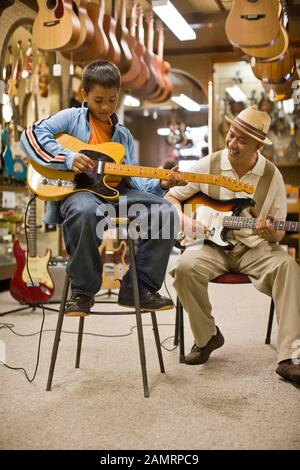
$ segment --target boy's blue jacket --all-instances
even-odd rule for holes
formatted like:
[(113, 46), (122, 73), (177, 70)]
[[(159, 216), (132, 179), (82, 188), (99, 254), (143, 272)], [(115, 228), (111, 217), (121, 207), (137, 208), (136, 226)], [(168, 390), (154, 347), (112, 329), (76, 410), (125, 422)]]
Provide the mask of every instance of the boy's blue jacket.
[[(41, 165), (60, 170), (71, 170), (76, 153), (61, 147), (54, 138), (57, 134), (64, 133), (71, 135), (86, 143), (89, 142), (91, 131), (88, 119), (88, 111), (87, 107), (83, 106), (80, 108), (69, 108), (58, 112), (30, 126), (22, 133), (21, 140), (21, 144), (28, 157)], [(120, 143), (125, 147), (125, 156), (124, 163), (131, 165), (136, 165), (135, 155), (132, 136), (129, 130), (124, 126), (118, 123), (118, 119), (115, 113), (111, 118), (114, 127), (113, 132), (112, 141)], [(126, 179), (128, 184), (131, 188), (163, 196), (166, 192), (160, 188), (160, 180), (135, 177)], [(47, 209), (44, 220), (49, 224), (56, 224), (62, 222), (59, 209), (59, 202), (47, 202)]]

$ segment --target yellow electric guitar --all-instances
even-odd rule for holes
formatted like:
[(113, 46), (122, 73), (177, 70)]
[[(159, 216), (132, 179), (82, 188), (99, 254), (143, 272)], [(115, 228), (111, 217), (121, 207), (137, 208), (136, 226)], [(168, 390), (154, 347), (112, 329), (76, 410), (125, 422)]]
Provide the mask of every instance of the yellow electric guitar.
[[(155, 178), (160, 180), (167, 179), (171, 170), (122, 164), (125, 153), (125, 148), (119, 143), (112, 142), (94, 145), (84, 143), (74, 137), (64, 134), (57, 139), (58, 143), (64, 148), (87, 155), (96, 162), (92, 171), (78, 174), (71, 171), (65, 171), (55, 170), (42, 166), (31, 160), (28, 162), (27, 175), (27, 180), (30, 190), (42, 200), (51, 201), (56, 201), (61, 200), (75, 192), (82, 191), (92, 192), (105, 199), (115, 201), (119, 199), (119, 192), (115, 186), (118, 185), (122, 178), (127, 177)], [(254, 192), (253, 186), (223, 175), (215, 175), (185, 172), (179, 172), (187, 181), (197, 183), (206, 183), (224, 187), (235, 192), (239, 192), (243, 191), (249, 194)]]

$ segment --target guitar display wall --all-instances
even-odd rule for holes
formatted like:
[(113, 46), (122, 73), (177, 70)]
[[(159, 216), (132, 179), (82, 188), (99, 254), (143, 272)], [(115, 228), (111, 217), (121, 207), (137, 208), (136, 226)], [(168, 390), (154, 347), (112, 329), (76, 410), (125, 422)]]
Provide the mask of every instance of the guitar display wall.
[[(123, 89), (133, 95), (151, 102), (160, 103), (168, 100), (172, 94), (173, 86), (169, 76), (170, 64), (163, 59), (164, 39), (164, 32), (161, 22), (154, 23), (152, 13), (147, 13), (146, 29), (144, 25), (142, 8), (137, 7), (136, 0), (100, 0), (96, 2), (89, 2), (85, 0), (50, 2), (43, 0), (37, 0), (39, 9), (33, 25), (33, 47), (46, 51), (59, 51), (74, 64), (83, 66), (93, 60), (101, 59), (108, 60), (116, 64), (121, 72)], [(156, 42), (158, 42), (158, 53), (154, 52)], [(129, 10), (129, 19), (126, 18), (126, 10)]]
[(293, 91), (293, 87), (299, 78), (296, 66), (295, 54), (289, 42), (288, 25), (288, 16), (285, 2), (278, 0), (263, 0), (259, 2), (254, 2), (251, 0), (234, 0), (232, 7), (226, 21), (226, 31), (229, 41), (236, 47), (240, 48), (245, 55), (245, 57), (251, 64), (254, 75), (261, 80), (264, 88), (268, 97), (272, 101), (279, 101), (291, 98)]

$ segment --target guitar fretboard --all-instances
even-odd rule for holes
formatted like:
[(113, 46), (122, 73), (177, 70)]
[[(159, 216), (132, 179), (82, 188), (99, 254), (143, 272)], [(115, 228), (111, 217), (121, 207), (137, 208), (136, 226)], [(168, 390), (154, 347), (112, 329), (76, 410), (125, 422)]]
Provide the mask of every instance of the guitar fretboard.
[[(156, 168), (152, 168), (140, 166), (132, 166), (124, 164), (109, 163), (105, 163), (105, 168), (104, 173), (108, 175), (114, 175), (126, 177), (140, 177), (161, 179), (167, 179), (170, 172), (170, 170)], [(222, 186), (233, 191), (244, 191), (248, 193), (253, 193), (253, 187), (238, 180), (222, 175), (215, 175), (186, 172), (178, 172), (183, 178), (189, 182), (213, 184), (213, 185)]]
[[(223, 226), (227, 228), (236, 229), (246, 228), (250, 229), (254, 229), (256, 226), (257, 218), (248, 218), (233, 216), (226, 216), (223, 220)], [(274, 230), (282, 231), (295, 232), (300, 232), (300, 222), (294, 221), (285, 221), (273, 220), (272, 225)]]
[(34, 199), (31, 203), (29, 209), (29, 214), (27, 224), (26, 223), (28, 230), (28, 253), (30, 257), (36, 257), (37, 255), (37, 251), (36, 247), (37, 241), (37, 234), (36, 213), (36, 199)]

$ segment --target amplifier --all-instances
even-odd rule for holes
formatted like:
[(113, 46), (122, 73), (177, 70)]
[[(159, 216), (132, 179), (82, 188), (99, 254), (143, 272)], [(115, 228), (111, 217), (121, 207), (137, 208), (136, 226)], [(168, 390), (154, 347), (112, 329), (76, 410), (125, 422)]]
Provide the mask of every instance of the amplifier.
[(48, 267), (49, 272), (54, 283), (54, 293), (52, 297), (51, 296), (51, 301), (55, 301), (60, 302), (61, 300), (64, 283), (65, 275), (66, 273), (67, 259), (60, 257), (55, 257), (50, 260)]

